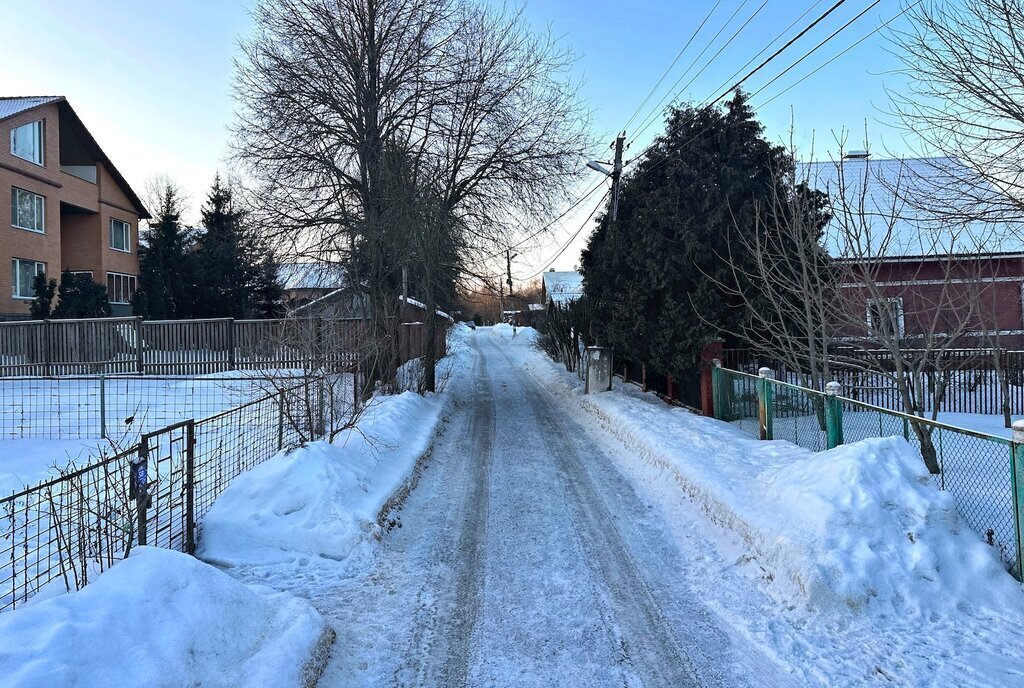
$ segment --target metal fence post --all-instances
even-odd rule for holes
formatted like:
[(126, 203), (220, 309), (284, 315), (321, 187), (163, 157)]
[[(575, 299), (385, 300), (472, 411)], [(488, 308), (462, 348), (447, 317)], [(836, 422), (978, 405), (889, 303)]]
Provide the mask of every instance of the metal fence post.
[(142, 546), (147, 546), (147, 510), (149, 505), (148, 482), (148, 470), (149, 442), (148, 437), (143, 436), (138, 449), (136, 460), (132, 462), (130, 479), (129, 498), (135, 498), (137, 513), (137, 545)]
[(763, 367), (758, 370), (759, 378), (757, 382), (758, 413), (759, 421), (759, 439), (766, 440), (773, 440), (773, 390), (771, 383), (775, 373), (769, 368)]
[(326, 380), (322, 375), (318, 380), (317, 391), (317, 395), (318, 413), (317, 418), (318, 422), (317, 433), (318, 438), (323, 437), (326, 433), (326, 393), (325, 395)]
[(195, 534), (196, 527), (195, 520), (195, 425), (194, 418), (187, 421), (186, 430), (185, 463), (186, 518), (185, 550), (189, 555), (194, 554), (196, 549)]
[(106, 408), (105, 377), (104, 375), (99, 375), (99, 390), (100, 412), (100, 434), (103, 439), (108, 439), (106, 425)]
[(842, 385), (837, 381), (832, 381), (826, 384), (825, 413), (827, 444), (828, 449), (832, 449), (843, 444), (842, 402), (840, 396)]
[(278, 395), (278, 408), (279, 412), (278, 417), (278, 450), (281, 451), (284, 445), (284, 437), (285, 397), (284, 399), (285, 392), (281, 391)]
[(1012, 424), (1013, 432), (1013, 440), (1011, 444), (1011, 474), (1012, 500), (1016, 540), (1016, 576), (1019, 580), (1024, 579), (1024, 536), (1024, 514), (1022, 510), (1024, 506), (1024, 420), (1017, 420)]
[(722, 378), (723, 374), (721, 370), (722, 361), (716, 357), (712, 362), (711, 374), (712, 378), (712, 409), (713, 417), (721, 421), (724, 415), (722, 408), (722, 396), (720, 390), (722, 383)]

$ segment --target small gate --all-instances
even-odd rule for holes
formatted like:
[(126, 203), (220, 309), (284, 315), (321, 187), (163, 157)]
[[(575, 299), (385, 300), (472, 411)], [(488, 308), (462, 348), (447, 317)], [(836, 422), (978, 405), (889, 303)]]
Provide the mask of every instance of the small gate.
[(195, 432), (193, 419), (171, 425), (159, 430), (142, 435), (137, 459), (133, 466), (132, 494), (138, 505), (139, 531), (139, 544), (156, 546), (192, 554), (195, 550), (194, 478), (195, 474)]

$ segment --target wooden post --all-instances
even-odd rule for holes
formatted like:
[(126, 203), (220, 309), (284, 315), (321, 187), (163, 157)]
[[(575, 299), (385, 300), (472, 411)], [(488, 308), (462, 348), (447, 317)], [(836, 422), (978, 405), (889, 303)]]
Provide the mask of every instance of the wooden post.
[(227, 338), (228, 360), (228, 370), (236, 370), (235, 335), (235, 321), (232, 317), (228, 322)]
[(135, 338), (136, 350), (137, 370), (140, 375), (145, 374), (144, 365), (143, 342), (142, 336), (143, 330), (142, 318), (138, 316), (135, 319)]

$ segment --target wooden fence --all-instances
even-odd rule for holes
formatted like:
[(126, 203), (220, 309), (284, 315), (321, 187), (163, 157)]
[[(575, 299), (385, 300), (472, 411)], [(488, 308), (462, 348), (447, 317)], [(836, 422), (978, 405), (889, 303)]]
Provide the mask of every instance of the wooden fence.
[[(74, 320), (47, 320), (0, 323), (0, 377), (111, 374), (196, 375), (236, 370), (252, 370), (269, 368), (307, 368), (314, 360), (337, 365), (356, 362), (361, 350), (367, 346), (367, 322), (360, 319), (327, 319), (315, 318), (263, 320), (210, 319), (204, 320), (147, 321), (135, 317)], [(396, 344), (400, 363), (426, 354), (426, 326), (418, 323), (401, 324)], [(439, 356), (444, 354), (444, 328), (439, 328)]]
[[(916, 400), (924, 408), (930, 408), (941, 377), (946, 376), (946, 387), (940, 406), (941, 411), (951, 413), (1001, 414), (1003, 399), (994, 355), (1000, 355), (1000, 365), (1007, 380), (1010, 411), (1014, 416), (1024, 414), (1024, 351), (981, 349), (958, 349), (944, 352), (940, 370), (932, 370), (925, 375), (924, 399)], [(895, 384), (889, 375), (867, 370), (868, 364), (880, 367), (890, 373), (895, 368), (891, 358), (886, 352), (871, 352), (864, 356), (864, 366), (847, 365), (835, 367), (833, 376), (843, 387), (843, 396), (884, 408), (896, 410), (903, 409)], [(804, 383), (799, 374), (777, 361), (749, 349), (723, 350), (722, 361), (725, 368), (754, 374), (762, 366), (771, 368), (779, 380), (799, 385)], [(844, 353), (843, 357), (849, 361), (855, 354)]]

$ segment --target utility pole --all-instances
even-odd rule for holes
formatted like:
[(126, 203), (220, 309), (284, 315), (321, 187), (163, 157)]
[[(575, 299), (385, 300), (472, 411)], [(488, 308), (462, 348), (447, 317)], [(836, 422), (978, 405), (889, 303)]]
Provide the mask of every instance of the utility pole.
[(510, 249), (506, 249), (507, 278), (508, 292), (509, 296), (511, 297), (513, 293), (513, 287), (511, 271), (511, 261), (514, 256), (511, 253)]
[(620, 192), (620, 185), (622, 169), (622, 160), (624, 144), (626, 135), (623, 130), (617, 137), (613, 145), (614, 153), (613, 170), (611, 176), (613, 185), (612, 192), (612, 210), (611, 217), (612, 221), (617, 220), (617, 214)]

